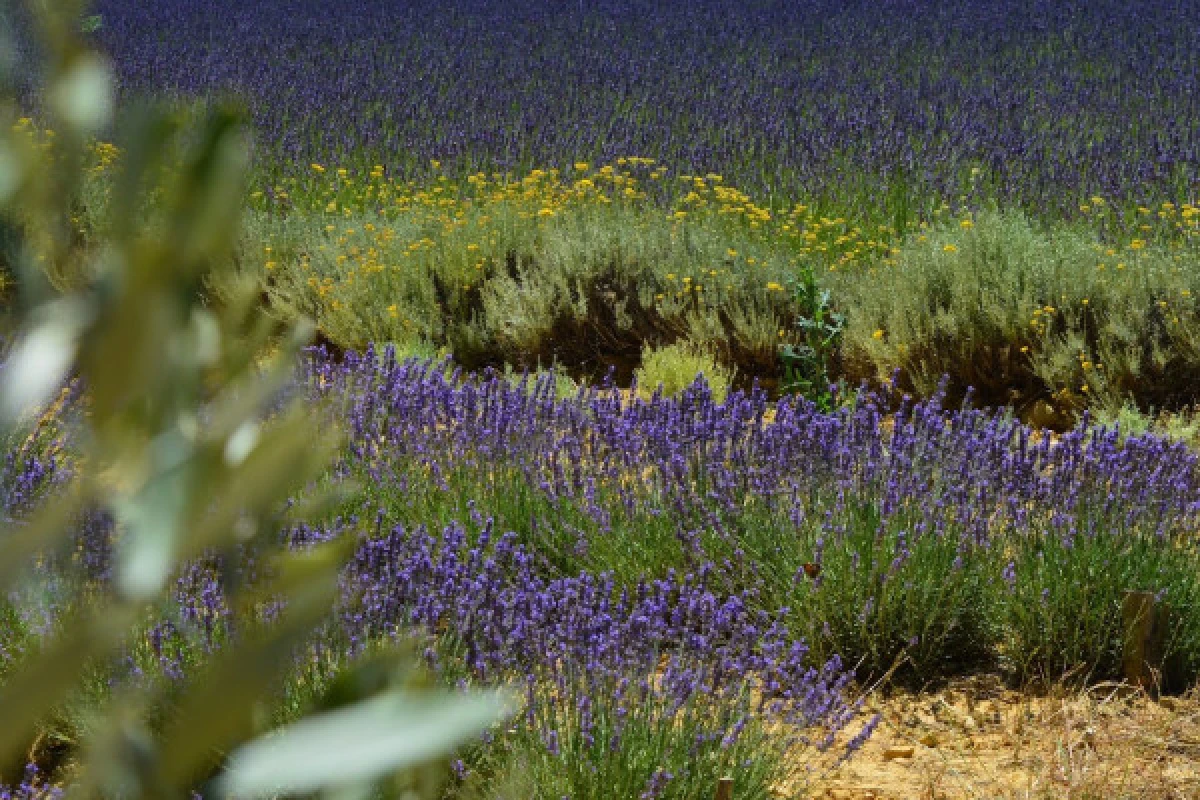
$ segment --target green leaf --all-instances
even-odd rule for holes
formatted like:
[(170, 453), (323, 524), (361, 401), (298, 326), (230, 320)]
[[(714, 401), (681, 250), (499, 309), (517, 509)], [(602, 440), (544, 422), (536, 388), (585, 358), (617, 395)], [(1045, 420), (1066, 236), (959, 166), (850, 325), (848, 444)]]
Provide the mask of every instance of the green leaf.
[(176, 565), (180, 546), (182, 514), (189, 504), (193, 470), (191, 462), (192, 447), (182, 434), (172, 431), (159, 436), (152, 444), (151, 451), (154, 462), (153, 478), (132, 497), (121, 497), (113, 504), (119, 520), (126, 532), (118, 543), (117, 566), (117, 586), (126, 597), (149, 599), (162, 590)]
[(24, 166), (14, 149), (6, 142), (0, 140), (0, 207), (6, 205), (21, 185), (24, 175)]
[(505, 716), (509, 701), (503, 692), (460, 694), (445, 692), (413, 694), (396, 690), (351, 707), (310, 717), (241, 747), (230, 756), (229, 767), (219, 782), (219, 795), (242, 798), (269, 797), (284, 793), (305, 793), (329, 787), (341, 787), (374, 779), (448, 754), (457, 746), (477, 735)]
[(72, 484), (67, 490), (56, 495), (55, 501), (40, 508), (30, 517), (15, 525), (0, 528), (0, 593), (6, 593), (13, 583), (23, 575), (31, 560), (36, 554), (50, 550), (60, 545), (70, 531), (70, 523), (83, 504), (83, 496), (78, 484)]
[(0, 427), (6, 427), (31, 414), (37, 413), (62, 387), (67, 373), (74, 360), (79, 338), (91, 314), (87, 305), (73, 298), (65, 298), (39, 308), (32, 316), (32, 323), (18, 342), (4, 365), (3, 380), (0, 384)]
[(121, 150), (124, 156), (112, 190), (112, 204), (108, 222), (114, 242), (124, 244), (132, 241), (144, 216), (139, 211), (142, 194), (152, 183), (155, 172), (166, 159), (169, 142), (178, 129), (176, 122), (165, 110), (150, 106), (135, 106), (123, 126), (124, 136)]
[(206, 484), (199, 495), (222, 498), (221, 504), (213, 504), (212, 508), (198, 507), (186, 522), (188, 535), (176, 557), (187, 558), (204, 553), (207, 549), (226, 547), (245, 535), (238, 522), (275, 514), (280, 500), (318, 475), (332, 459), (337, 440), (329, 436), (313, 437), (311, 420), (305, 420), (298, 408), (288, 419), (281, 420), (262, 432), (256, 445), (238, 465), (231, 465), (224, 461), (224, 443), (218, 452), (222, 473), (218, 480)]
[(74, 131), (83, 135), (96, 134), (105, 128), (111, 120), (114, 106), (112, 69), (104, 59), (94, 54), (84, 54), (77, 57), (51, 87), (49, 99), (57, 115)]
[(65, 699), (94, 659), (111, 651), (121, 640), (133, 623), (137, 608), (113, 606), (86, 617), (81, 617), (68, 624), (65, 631), (22, 665), (16, 673), (6, 677), (0, 696), (0, 763), (10, 763), (20, 749), (28, 746), (28, 740), (38, 721)]
[(224, 256), (231, 245), (242, 208), (245, 176), (249, 165), (249, 138), (242, 125), (240, 115), (229, 109), (219, 109), (208, 118), (202, 141), (192, 153), (176, 187), (170, 235), (182, 271), (207, 267), (206, 259), (213, 256)]

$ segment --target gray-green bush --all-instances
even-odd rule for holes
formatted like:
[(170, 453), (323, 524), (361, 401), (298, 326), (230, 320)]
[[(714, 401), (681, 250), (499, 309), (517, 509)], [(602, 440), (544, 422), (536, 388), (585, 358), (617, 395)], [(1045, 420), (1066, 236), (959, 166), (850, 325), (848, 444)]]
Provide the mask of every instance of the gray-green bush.
[[(775, 379), (780, 331), (791, 317), (789, 300), (779, 288), (799, 268), (795, 254), (783, 240), (774, 241), (748, 227), (717, 220), (679, 220), (655, 205), (622, 199), (600, 202), (593, 193), (563, 201), (548, 188), (531, 197), (517, 191), (477, 197), (438, 185), (446, 192), (400, 211), (375, 209), (325, 215), (297, 209), (283, 214), (252, 212), (239, 259), (245, 273), (260, 281), (271, 310), (286, 320), (302, 314), (315, 320), (323, 335), (337, 347), (361, 349), (370, 343), (422, 340), (450, 349), (463, 366), (559, 364), (577, 376), (602, 377), (612, 366), (627, 383), (644, 350), (686, 338), (747, 375)], [(452, 203), (440, 217), (440, 203)]]
[(974, 386), (980, 403), (1013, 405), (1033, 423), (1067, 426), (1084, 406), (1178, 408), (1196, 403), (1200, 390), (1200, 245), (1195, 236), (1153, 241), (1132, 238), (1120, 245), (1103, 242), (1087, 228), (1072, 225), (1041, 229), (1019, 212), (988, 211), (964, 220), (940, 224), (902, 244), (892, 264), (879, 264), (870, 271), (831, 277), (838, 301), (848, 314), (843, 365), (851, 379), (885, 377), (898, 367), (904, 382), (923, 394), (931, 392), (943, 375), (949, 375), (952, 396)]

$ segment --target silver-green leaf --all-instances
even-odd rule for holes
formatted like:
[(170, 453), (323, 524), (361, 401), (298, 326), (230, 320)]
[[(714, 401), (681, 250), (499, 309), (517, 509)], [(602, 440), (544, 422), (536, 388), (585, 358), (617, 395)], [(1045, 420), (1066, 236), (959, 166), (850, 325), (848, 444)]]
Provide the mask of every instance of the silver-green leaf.
[(464, 694), (445, 692), (416, 693), (394, 691), (353, 706), (306, 718), (277, 732), (244, 745), (231, 756), (229, 766), (220, 783), (220, 796), (242, 798), (268, 797), (309, 792), (375, 779), (451, 752), (453, 748), (475, 736), (505, 716), (510, 704), (506, 695), (499, 692)]

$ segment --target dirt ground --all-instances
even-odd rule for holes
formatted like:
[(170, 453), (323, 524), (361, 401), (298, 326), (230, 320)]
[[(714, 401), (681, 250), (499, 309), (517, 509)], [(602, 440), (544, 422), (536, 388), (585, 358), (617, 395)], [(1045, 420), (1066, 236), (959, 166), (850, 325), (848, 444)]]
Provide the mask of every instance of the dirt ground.
[(854, 758), (834, 768), (825, 767), (808, 790), (812, 800), (959, 800), (971, 798), (1102, 800), (1200, 798), (1200, 690), (1181, 697), (1150, 698), (1145, 692), (1110, 683), (1083, 691), (1058, 689), (1039, 695), (1007, 689), (998, 679), (982, 677), (961, 681), (936, 692), (869, 694), (866, 707), (884, 715), (873, 737)]

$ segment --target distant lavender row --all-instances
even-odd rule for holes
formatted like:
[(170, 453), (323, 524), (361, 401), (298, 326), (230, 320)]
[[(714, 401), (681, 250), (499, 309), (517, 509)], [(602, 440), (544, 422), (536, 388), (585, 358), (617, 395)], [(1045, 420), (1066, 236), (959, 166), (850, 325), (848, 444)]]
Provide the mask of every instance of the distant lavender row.
[(558, 166), (631, 154), (657, 158), (676, 169), (713, 171), (758, 196), (898, 207), (957, 197), (972, 167), (982, 169), (989, 193), (1043, 212), (1069, 212), (1088, 194), (1143, 200), (1194, 200), (1200, 176), (1200, 85), (1194, 58), (1200, 50), (1200, 6), (1193, 0), (1046, 2), (1027, 0), (924, 2), (806, 2), (710, 0), (669, 5), (645, 0), (453, 2), (353, 0), (333, 12), (317, 1), (98, 0), (103, 43), (115, 56), (125, 94), (162, 91), (190, 96), (232, 91), (246, 97), (262, 144), (260, 162), (268, 176), (303, 173), (311, 162), (352, 166), (378, 163), (399, 176), (421, 176), (437, 158), (452, 172)]

